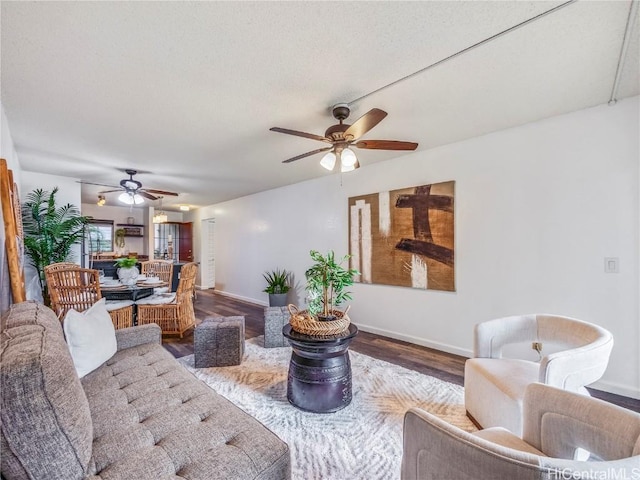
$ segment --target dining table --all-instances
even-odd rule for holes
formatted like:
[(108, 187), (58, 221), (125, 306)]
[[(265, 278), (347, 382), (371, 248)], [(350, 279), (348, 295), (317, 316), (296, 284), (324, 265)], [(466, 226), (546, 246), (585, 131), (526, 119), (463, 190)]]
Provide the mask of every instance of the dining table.
[(126, 285), (114, 282), (109, 282), (100, 283), (102, 297), (108, 300), (130, 300), (134, 302), (133, 307), (133, 324), (137, 325), (137, 308), (136, 301), (153, 295), (156, 288), (169, 286), (167, 282), (148, 282), (144, 280), (140, 280), (133, 285)]

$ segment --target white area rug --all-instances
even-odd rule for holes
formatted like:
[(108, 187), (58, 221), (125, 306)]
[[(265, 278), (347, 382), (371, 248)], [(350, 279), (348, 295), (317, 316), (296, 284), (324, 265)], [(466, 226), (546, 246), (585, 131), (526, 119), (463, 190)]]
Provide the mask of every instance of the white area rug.
[(467, 431), (477, 430), (465, 415), (463, 400), (463, 388), (350, 350), (353, 382), (353, 400), (349, 406), (333, 414), (314, 414), (301, 411), (289, 404), (286, 395), (288, 367), (291, 353), (291, 347), (263, 349), (261, 336), (247, 341), (245, 357), (241, 366), (198, 369), (193, 368), (193, 354), (178, 360), (219, 393), (259, 420), (287, 443), (291, 451), (293, 480), (384, 480), (399, 479), (402, 453), (402, 431), (404, 414), (411, 407), (420, 407)]

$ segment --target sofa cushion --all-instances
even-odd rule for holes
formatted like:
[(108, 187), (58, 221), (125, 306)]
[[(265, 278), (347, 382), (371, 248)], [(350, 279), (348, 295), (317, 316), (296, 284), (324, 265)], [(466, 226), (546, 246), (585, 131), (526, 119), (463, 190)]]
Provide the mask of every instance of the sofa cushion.
[(64, 340), (60, 323), (51, 310), (33, 301), (13, 305), (2, 318), (1, 324), (3, 329), (0, 338), (0, 387), (2, 392), (0, 414), (3, 453), (1, 457), (2, 476), (8, 480), (28, 478), (69, 480), (85, 478), (89, 470), (93, 434), (89, 406)]
[(131, 478), (140, 480), (179, 479), (273, 479), (290, 478), (290, 459), (287, 445), (260, 423), (211, 389), (181, 366), (164, 348), (157, 344), (144, 344), (116, 352), (112, 359), (82, 379), (94, 422), (94, 435), (92, 469), (97, 478), (105, 480)]
[(114, 326), (105, 304), (105, 299), (101, 299), (85, 311), (80, 312), (70, 309), (66, 315), (64, 321), (64, 331), (69, 349), (77, 372), (81, 378), (101, 365), (113, 356), (117, 350), (117, 344)]
[(538, 363), (525, 360), (504, 358), (500, 359), (484, 358), (474, 358), (465, 361), (465, 406), (469, 414), (484, 428), (501, 426), (519, 436), (522, 435), (522, 404), (525, 390), (528, 385), (537, 381), (540, 367)]

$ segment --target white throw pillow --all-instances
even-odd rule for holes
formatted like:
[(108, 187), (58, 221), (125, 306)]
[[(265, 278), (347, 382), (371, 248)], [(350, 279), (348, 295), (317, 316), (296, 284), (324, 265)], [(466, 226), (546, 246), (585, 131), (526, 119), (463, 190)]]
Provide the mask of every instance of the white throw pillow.
[(110, 316), (106, 308), (105, 299), (101, 299), (89, 309), (83, 312), (72, 310), (68, 312), (64, 320), (64, 331), (69, 349), (77, 372), (80, 379), (97, 368), (113, 356), (117, 350), (117, 344), (114, 327)]

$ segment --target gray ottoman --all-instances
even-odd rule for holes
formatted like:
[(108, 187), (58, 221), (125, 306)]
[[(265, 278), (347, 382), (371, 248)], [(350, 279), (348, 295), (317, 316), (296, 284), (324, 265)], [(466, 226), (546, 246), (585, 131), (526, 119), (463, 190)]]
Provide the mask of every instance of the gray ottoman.
[(289, 345), (282, 333), (283, 327), (289, 323), (290, 313), (287, 307), (265, 307), (264, 312), (264, 348), (268, 348), (289, 346)]
[(195, 368), (240, 365), (244, 353), (245, 321), (244, 316), (232, 316), (228, 317), (208, 317), (194, 329), (194, 346)]

